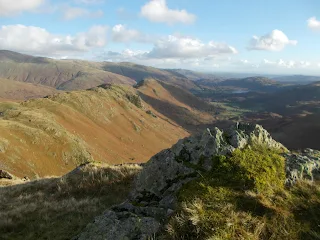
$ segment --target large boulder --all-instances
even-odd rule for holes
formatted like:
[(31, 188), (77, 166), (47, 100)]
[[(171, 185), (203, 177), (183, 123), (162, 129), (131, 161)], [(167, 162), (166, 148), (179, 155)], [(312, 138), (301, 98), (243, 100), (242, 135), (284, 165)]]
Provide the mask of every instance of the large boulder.
[[(288, 178), (291, 178), (291, 174), (294, 169), (300, 169), (297, 175), (301, 176), (300, 161), (293, 155), (280, 143), (276, 142), (262, 126), (249, 124), (242, 124), (238, 123), (224, 131), (217, 128), (208, 129), (202, 134), (189, 137), (181, 140), (170, 149), (164, 150), (153, 157), (145, 164), (144, 168), (135, 181), (134, 187), (128, 199), (125, 203), (114, 207), (95, 219), (93, 223), (89, 224), (83, 232), (74, 239), (80, 240), (91, 239), (95, 240), (106, 239), (147, 239), (160, 231), (163, 224), (174, 211), (177, 205), (176, 194), (183, 185), (195, 178), (199, 177), (201, 171), (209, 171), (214, 167), (212, 158), (216, 156), (229, 155), (237, 148), (241, 149), (253, 145), (260, 145), (269, 148), (278, 149), (285, 153), (288, 160), (287, 169)], [(319, 171), (319, 164), (315, 167), (310, 167), (310, 163), (305, 158), (306, 162), (302, 164), (307, 169), (302, 172), (312, 172), (317, 168)], [(309, 159), (313, 164), (316, 159)]]

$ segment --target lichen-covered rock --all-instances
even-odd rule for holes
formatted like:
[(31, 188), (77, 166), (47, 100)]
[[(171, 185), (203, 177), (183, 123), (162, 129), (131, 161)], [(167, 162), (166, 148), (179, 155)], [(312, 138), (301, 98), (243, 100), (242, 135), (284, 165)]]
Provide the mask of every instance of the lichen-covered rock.
[(126, 93), (126, 98), (133, 104), (137, 107), (139, 108), (143, 108), (143, 105), (141, 97), (135, 94), (131, 93)]
[[(161, 228), (162, 224), (174, 211), (177, 205), (176, 195), (184, 184), (200, 176), (199, 172), (208, 171), (215, 167), (213, 157), (224, 155), (231, 155), (236, 148), (242, 149), (249, 145), (260, 145), (269, 148), (278, 149), (284, 152), (289, 152), (283, 145), (273, 140), (269, 133), (259, 125), (245, 124), (238, 123), (225, 131), (216, 128), (208, 129), (201, 134), (187, 138), (181, 140), (170, 149), (164, 150), (153, 157), (145, 164), (143, 169), (135, 181), (134, 187), (127, 201), (120, 205), (114, 207), (97, 218), (94, 223), (90, 224), (76, 239), (82, 240), (87, 239), (147, 239), (157, 233)], [(300, 157), (295, 160), (294, 156), (288, 153), (287, 156), (288, 161), (287, 165), (290, 173), (301, 167), (300, 162)], [(304, 168), (303, 172), (313, 172), (316, 168), (319, 169), (319, 165), (307, 168), (308, 164), (304, 163)], [(302, 171), (297, 170), (299, 174)]]
[(139, 216), (133, 213), (129, 212), (124, 212), (106, 211), (105, 213), (95, 219), (95, 221), (87, 226), (85, 231), (73, 240), (104, 240), (108, 239), (117, 240), (115, 239), (124, 240), (129, 240), (133, 239), (142, 240), (147, 240), (154, 233), (158, 231), (160, 227), (160, 223), (151, 217), (147, 217)]
[(293, 184), (297, 181), (303, 179), (312, 181), (316, 180), (320, 180), (320, 151), (309, 149), (305, 149), (304, 151), (297, 153), (299, 154), (293, 153), (289, 153), (285, 154), (286, 162), (286, 170), (287, 178), (286, 182), (289, 186)]

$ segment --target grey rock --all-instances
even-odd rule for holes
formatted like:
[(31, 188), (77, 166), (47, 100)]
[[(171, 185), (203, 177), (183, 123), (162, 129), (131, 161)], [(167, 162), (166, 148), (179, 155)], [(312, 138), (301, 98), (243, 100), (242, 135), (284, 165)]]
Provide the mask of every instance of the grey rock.
[(316, 180), (320, 180), (320, 151), (310, 149), (306, 149), (296, 154), (294, 153), (288, 153), (283, 156), (286, 158), (286, 173), (287, 177), (286, 182), (287, 185), (292, 185), (300, 180), (308, 180), (312, 181)]
[(151, 217), (147, 217), (139, 216), (135, 214), (128, 212), (124, 212), (118, 213), (114, 211), (106, 211), (104, 214), (96, 218), (94, 222), (88, 225), (84, 231), (77, 237), (73, 240), (106, 240), (110, 239), (115, 240), (130, 240), (134, 239), (141, 240), (147, 240), (149, 236), (158, 231), (160, 227), (160, 223)]

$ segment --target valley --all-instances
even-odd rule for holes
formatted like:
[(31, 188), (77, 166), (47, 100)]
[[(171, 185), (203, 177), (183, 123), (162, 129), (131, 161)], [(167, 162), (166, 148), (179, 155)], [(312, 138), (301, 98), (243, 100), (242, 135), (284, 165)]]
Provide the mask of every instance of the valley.
[(320, 97), (320, 61), (319, 57), (320, 1), (225, 1), (190, 1), (156, 0), (127, 1), (91, 0), (0, 0), (0, 240), (320, 240)]

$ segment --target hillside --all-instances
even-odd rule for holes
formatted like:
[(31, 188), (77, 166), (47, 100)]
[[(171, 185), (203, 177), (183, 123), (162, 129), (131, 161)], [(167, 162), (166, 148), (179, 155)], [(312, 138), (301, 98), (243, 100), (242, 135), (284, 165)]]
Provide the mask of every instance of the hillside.
[(27, 83), (9, 80), (7, 79), (0, 79), (0, 99), (23, 100), (34, 98), (42, 97), (53, 94), (58, 92), (56, 89), (42, 85), (36, 84)]
[(5, 50), (0, 50), (0, 78), (43, 85), (55, 88), (61, 90), (81, 90), (95, 87), (102, 84), (109, 83), (133, 85), (147, 78), (151, 78), (167, 82), (181, 87), (188, 90), (197, 90), (200, 88), (186, 76), (175, 72), (165, 70), (136, 64), (132, 63), (94, 62), (79, 60), (61, 60), (39, 57), (35, 57)]
[(263, 77), (247, 77), (249, 78), (235, 79), (229, 79), (217, 82), (215, 81), (205, 79), (198, 81), (199, 86), (207, 87), (224, 88), (232, 90), (236, 90), (257, 91), (270, 91), (275, 90), (280, 87), (281, 87), (281, 84), (271, 79)]
[(176, 72), (145, 66), (132, 63), (119, 63), (103, 62), (103, 69), (114, 73), (126, 76), (134, 80), (139, 83), (139, 82), (150, 78), (158, 80), (179, 86), (184, 89), (190, 90), (194, 89), (198, 89), (200, 88), (187, 77), (181, 74), (177, 74)]
[(43, 85), (55, 88), (61, 90), (78, 90), (91, 88), (106, 83), (113, 83), (134, 85), (136, 82), (130, 78), (102, 70), (99, 63), (76, 60), (56, 60), (47, 58), (35, 57), (8, 51), (0, 50), (0, 78)]
[(203, 129), (207, 125), (211, 124), (215, 121), (214, 112), (218, 110), (218, 109), (196, 97), (189, 92), (179, 87), (160, 81), (150, 79), (144, 81), (137, 85), (137, 89), (141, 98), (159, 112), (166, 116), (168, 118), (173, 120), (186, 129), (192, 132)]
[(284, 82), (300, 84), (306, 84), (314, 82), (320, 80), (320, 76), (315, 76), (297, 75), (290, 75), (288, 76), (283, 76), (273, 77), (273, 79), (280, 82)]
[(320, 149), (320, 142), (318, 141), (318, 137), (320, 133), (320, 112), (316, 113), (310, 113), (303, 116), (284, 116), (280, 118), (264, 118), (259, 121), (259, 123), (264, 125), (267, 130), (273, 135), (276, 140), (282, 142), (292, 149), (301, 149), (308, 148)]
[[(68, 93), (55, 94), (46, 98), (35, 99), (20, 103), (6, 102), (0, 103), (0, 155), (1, 161), (0, 168), (8, 171), (19, 177), (27, 176), (31, 178), (63, 174), (82, 163), (94, 160), (113, 164), (131, 162), (145, 162), (155, 153), (170, 146), (179, 139), (188, 135), (188, 133), (144, 102), (140, 100), (135, 91), (132, 87), (104, 85), (106, 86), (84, 91), (76, 91)], [(155, 117), (147, 113), (147, 109), (152, 111)]]
[(289, 88), (285, 88), (279, 91), (272, 93), (253, 96), (247, 99), (241, 103), (242, 106), (247, 107), (254, 108), (265, 111), (270, 111), (285, 115), (301, 114), (304, 111), (310, 111), (312, 112), (317, 111), (318, 105), (317, 103), (320, 101), (320, 86), (316, 83), (306, 85), (298, 86), (294, 86)]
[(218, 82), (224, 80), (225, 78), (221, 76), (213, 74), (208, 73), (204, 73), (190, 70), (184, 69), (166, 69), (168, 72), (181, 76), (185, 77), (193, 81), (197, 81), (205, 79), (206, 80), (208, 80), (212, 82)]

